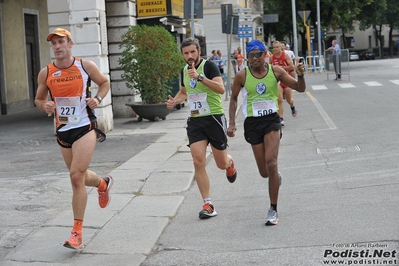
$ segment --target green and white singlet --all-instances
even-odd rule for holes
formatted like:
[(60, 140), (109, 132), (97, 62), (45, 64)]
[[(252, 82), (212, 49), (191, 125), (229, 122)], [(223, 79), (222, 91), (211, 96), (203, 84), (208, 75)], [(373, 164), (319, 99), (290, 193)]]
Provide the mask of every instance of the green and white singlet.
[(278, 82), (272, 68), (272, 64), (268, 64), (268, 71), (266, 75), (262, 78), (257, 78), (253, 76), (248, 66), (245, 68), (246, 76), (244, 86), (242, 89), (243, 99), (243, 112), (246, 117), (259, 117), (269, 115), (277, 112), (279, 108), (278, 107)]
[[(183, 82), (187, 92), (190, 111), (191, 117), (200, 117), (212, 115), (219, 115), (224, 113), (222, 105), (221, 95), (211, 90), (202, 83), (194, 79), (189, 77), (188, 72), (188, 65), (186, 65), (184, 69), (184, 75)], [(196, 70), (198, 74), (204, 74), (204, 66), (207, 60), (202, 60), (202, 61)]]

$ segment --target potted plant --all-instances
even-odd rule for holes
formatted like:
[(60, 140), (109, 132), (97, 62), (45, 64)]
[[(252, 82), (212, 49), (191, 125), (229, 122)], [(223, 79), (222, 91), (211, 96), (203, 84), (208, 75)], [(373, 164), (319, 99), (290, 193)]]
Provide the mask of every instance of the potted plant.
[(166, 101), (172, 89), (172, 83), (178, 79), (179, 73), (185, 62), (173, 35), (163, 27), (157, 26), (138, 25), (136, 26), (131, 26), (126, 33), (122, 35), (120, 47), (123, 51), (119, 63), (123, 71), (122, 78), (126, 81), (127, 87), (139, 91), (142, 102), (138, 103), (128, 104), (138, 116), (139, 122), (144, 118), (151, 120), (165, 119), (166, 115), (170, 113), (170, 110), (166, 108)]

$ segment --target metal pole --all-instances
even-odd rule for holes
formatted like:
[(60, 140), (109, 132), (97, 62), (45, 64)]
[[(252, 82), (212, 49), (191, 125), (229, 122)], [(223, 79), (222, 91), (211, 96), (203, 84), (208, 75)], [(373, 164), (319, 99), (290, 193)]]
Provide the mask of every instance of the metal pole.
[[(317, 33), (318, 39), (318, 51), (319, 61), (320, 63), (321, 56), (324, 55), (324, 51), (321, 50), (321, 30), (320, 13), (320, 0), (317, 0), (317, 25), (318, 35)], [(320, 69), (320, 73), (322, 71), (321, 67)]]
[(194, 20), (194, 0), (191, 0), (191, 37), (194, 38), (195, 31)]
[[(231, 93), (231, 57), (230, 59), (231, 53), (231, 40), (233, 29), (233, 24), (234, 18), (235, 17), (231, 16), (231, 24), (230, 31), (227, 35), (228, 47), (228, 52), (227, 50), (228, 56), (228, 61), (227, 59), (228, 65), (228, 69), (227, 82), (227, 86), (225, 94), (225, 100), (227, 100)], [(227, 12), (226, 13), (227, 15)]]
[(293, 26), (293, 30), (294, 48), (294, 52), (295, 56), (298, 56), (298, 44), (297, 31), (296, 14), (296, 5), (295, 0), (291, 0), (292, 4), (292, 10)]

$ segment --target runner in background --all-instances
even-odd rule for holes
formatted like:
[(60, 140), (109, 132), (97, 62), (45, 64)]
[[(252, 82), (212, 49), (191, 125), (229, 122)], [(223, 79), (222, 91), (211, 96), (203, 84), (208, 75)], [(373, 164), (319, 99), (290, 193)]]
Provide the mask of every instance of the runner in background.
[[(271, 58), (271, 64), (275, 66), (279, 66), (285, 70), (289, 75), (294, 68), (292, 60), (289, 55), (285, 53), (285, 49), (283, 50), (280, 41), (273, 41), (273, 54)], [(288, 87), (280, 81), (279, 84), (279, 96), (278, 100), (279, 106), (279, 112), (281, 124), (284, 126), (285, 125), (284, 116), (283, 93), (284, 93), (286, 101), (289, 103), (291, 110), (292, 117), (296, 117), (297, 113), (292, 96), (292, 89)]]

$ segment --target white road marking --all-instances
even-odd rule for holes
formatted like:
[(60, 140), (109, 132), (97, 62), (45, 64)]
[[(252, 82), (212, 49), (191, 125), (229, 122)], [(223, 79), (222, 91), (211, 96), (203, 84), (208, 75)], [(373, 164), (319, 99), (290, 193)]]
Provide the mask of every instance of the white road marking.
[(388, 80), (391, 82), (397, 85), (399, 85), (399, 80)]
[(339, 83), (341, 84), (337, 84), (342, 88), (351, 88), (356, 87), (352, 84), (350, 83)]
[(365, 84), (372, 87), (373, 86), (381, 86), (383, 85), (378, 82), (374, 81), (370, 81), (368, 82), (364, 82)]
[(327, 90), (328, 88), (324, 85), (312, 85), (312, 89), (315, 90)]

